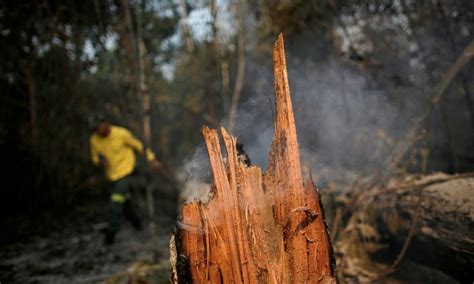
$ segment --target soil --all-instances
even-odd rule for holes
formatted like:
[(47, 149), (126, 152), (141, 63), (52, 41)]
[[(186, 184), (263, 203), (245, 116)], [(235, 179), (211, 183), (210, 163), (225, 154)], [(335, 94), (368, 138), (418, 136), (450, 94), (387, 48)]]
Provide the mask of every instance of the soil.
[[(74, 212), (62, 217), (44, 216), (34, 221), (24, 216), (2, 220), (2, 225), (7, 226), (8, 237), (3, 237), (0, 246), (0, 283), (103, 283), (112, 276), (119, 274), (138, 262), (146, 262), (149, 258), (149, 234), (147, 228), (137, 232), (129, 223), (124, 222), (114, 244), (107, 246), (103, 244), (103, 230), (107, 225), (109, 203), (105, 201), (85, 207), (77, 208)], [(158, 234), (158, 260), (155, 264), (153, 274), (149, 283), (168, 283), (169, 279), (168, 243), (171, 231), (174, 224), (174, 215), (164, 211), (165, 207), (157, 207), (157, 214), (156, 223)]]

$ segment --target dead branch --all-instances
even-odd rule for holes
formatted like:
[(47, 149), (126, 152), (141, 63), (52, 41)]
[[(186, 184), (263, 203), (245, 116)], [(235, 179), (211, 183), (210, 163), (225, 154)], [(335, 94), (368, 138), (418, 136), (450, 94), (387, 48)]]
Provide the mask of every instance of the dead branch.
[(406, 138), (401, 140), (395, 147), (392, 153), (386, 163), (389, 172), (393, 170), (400, 162), (416, 140), (415, 137), (419, 134), (422, 124), (429, 115), (436, 104), (439, 103), (443, 95), (453, 80), (462, 68), (471, 60), (474, 55), (474, 41), (472, 41), (464, 50), (453, 65), (443, 75), (440, 82), (434, 87), (432, 95), (425, 109), (421, 113), (413, 122), (413, 124), (407, 133)]

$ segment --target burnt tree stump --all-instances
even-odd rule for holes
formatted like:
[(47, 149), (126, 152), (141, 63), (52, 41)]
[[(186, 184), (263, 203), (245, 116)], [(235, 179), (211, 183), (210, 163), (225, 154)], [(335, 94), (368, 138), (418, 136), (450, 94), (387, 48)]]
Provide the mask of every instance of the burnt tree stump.
[[(219, 131), (203, 127), (202, 132), (208, 151), (214, 183), (211, 199), (206, 203), (195, 200), (183, 206), (180, 230), (171, 240), (172, 269), (172, 281), (176, 283), (192, 282), (197, 283), (336, 283), (333, 264), (331, 245), (318, 192), (311, 178), (303, 184), (295, 124), (288, 81), (283, 39), (281, 34), (275, 43), (273, 53), (276, 105), (275, 130), (270, 152), (268, 169), (263, 174), (260, 168), (245, 163), (239, 160), (236, 147), (237, 141), (223, 127)], [(226, 158), (222, 153), (218, 135), (222, 137)]]

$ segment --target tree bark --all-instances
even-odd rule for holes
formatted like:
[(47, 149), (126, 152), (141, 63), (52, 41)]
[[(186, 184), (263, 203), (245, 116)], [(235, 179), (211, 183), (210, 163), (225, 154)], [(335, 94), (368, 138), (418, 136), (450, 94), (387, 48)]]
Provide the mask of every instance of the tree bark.
[[(275, 132), (270, 152), (270, 161), (268, 170), (263, 174), (259, 168), (242, 162), (236, 147), (237, 140), (221, 127), (220, 132), (204, 127), (202, 132), (208, 151), (214, 183), (211, 199), (206, 203), (196, 200), (183, 206), (179, 238), (173, 238), (171, 255), (175, 256), (171, 266), (175, 268), (181, 264), (176, 258), (181, 252), (188, 276), (176, 276), (177, 272), (173, 273), (174, 283), (188, 280), (198, 283), (336, 283), (333, 267), (332, 250), (317, 189), (310, 177), (304, 186), (302, 178), (295, 124), (288, 82), (282, 34), (275, 43), (273, 56), (274, 64), (276, 102)], [(226, 152), (225, 158), (221, 150), (220, 135), (223, 141)]]

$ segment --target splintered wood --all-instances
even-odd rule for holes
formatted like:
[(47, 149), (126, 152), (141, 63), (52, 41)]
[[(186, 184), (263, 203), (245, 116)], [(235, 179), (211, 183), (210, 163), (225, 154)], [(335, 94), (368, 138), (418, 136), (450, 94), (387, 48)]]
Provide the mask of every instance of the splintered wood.
[(273, 54), (276, 103), (275, 132), (270, 152), (269, 167), (263, 175), (259, 167), (246, 165), (239, 161), (236, 146), (236, 138), (228, 134), (222, 127), (220, 133), (226, 153), (226, 158), (222, 154), (218, 131), (204, 127), (202, 132), (208, 151), (214, 181), (213, 196), (207, 204), (195, 200), (184, 205), (182, 213), (181, 239), (182, 253), (186, 257), (188, 276), (193, 283), (336, 283), (332, 263), (332, 250), (325, 223), (319, 195), (310, 177), (303, 185), (299, 155), (296, 130), (289, 88), (284, 50), (283, 38), (281, 34), (275, 43)]

